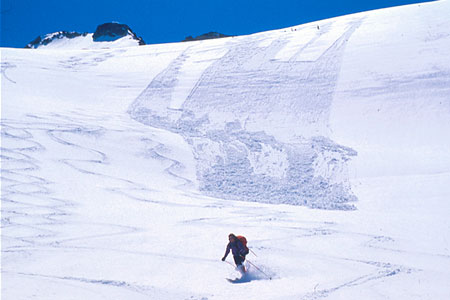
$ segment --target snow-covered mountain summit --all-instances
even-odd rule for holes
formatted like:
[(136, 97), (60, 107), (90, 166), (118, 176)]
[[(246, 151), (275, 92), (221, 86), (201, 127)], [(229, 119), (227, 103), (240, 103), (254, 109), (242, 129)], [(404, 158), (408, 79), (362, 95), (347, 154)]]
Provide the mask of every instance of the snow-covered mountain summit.
[(28, 44), (27, 44), (25, 48), (45, 48), (54, 49), (58, 48), (71, 49), (82, 49), (109, 48), (142, 45), (146, 45), (143, 39), (135, 34), (128, 25), (112, 22), (99, 25), (94, 33), (84, 33), (61, 31), (40, 36)]
[(37, 48), (41, 47), (46, 46), (56, 41), (60, 41), (64, 39), (73, 39), (79, 37), (84, 37), (88, 35), (88, 33), (80, 33), (72, 31), (71, 32), (65, 31), (60, 31), (58, 32), (52, 33), (39, 36), (31, 42), (24, 47), (27, 48)]

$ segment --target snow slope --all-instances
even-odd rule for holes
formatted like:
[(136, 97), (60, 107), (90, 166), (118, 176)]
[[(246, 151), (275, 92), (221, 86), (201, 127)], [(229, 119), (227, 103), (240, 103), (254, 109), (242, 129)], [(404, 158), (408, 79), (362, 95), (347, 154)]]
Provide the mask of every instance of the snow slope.
[[(1, 49), (1, 116), (2, 268), (1, 292), (4, 299), (449, 299), (450, 259), (450, 202), (450, 67), (447, 59), (450, 48), (450, 2), (440, 1), (361, 13), (253, 35), (196, 42), (89, 50), (51, 49)], [(223, 279), (237, 274), (233, 267), (220, 261), (230, 232), (246, 235), (251, 249), (248, 281), (233, 285)]]
[(60, 34), (58, 33), (49, 34), (44, 37), (53, 40), (45, 45), (39, 45), (39, 49), (59, 49), (63, 50), (94, 49), (105, 49), (126, 47), (130, 47), (139, 45), (139, 41), (135, 39), (130, 35), (125, 36), (113, 41), (109, 41), (97, 42), (93, 40), (93, 33), (88, 33), (84, 35), (72, 38), (63, 37), (61, 38), (52, 39), (52, 35)]

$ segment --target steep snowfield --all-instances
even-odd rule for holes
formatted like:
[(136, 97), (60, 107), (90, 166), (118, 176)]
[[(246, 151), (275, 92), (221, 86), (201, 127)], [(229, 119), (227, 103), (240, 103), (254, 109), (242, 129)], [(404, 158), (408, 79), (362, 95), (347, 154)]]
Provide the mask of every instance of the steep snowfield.
[[(450, 186), (450, 30), (450, 2), (440, 1), (361, 13), (253, 35), (198, 42), (88, 50), (52, 49), (1, 49), (1, 88), (2, 299), (446, 299), (450, 298)], [(249, 277), (242, 284), (231, 284), (223, 279), (237, 276), (233, 266), (220, 261), (230, 232), (246, 235), (253, 253), (248, 255)]]

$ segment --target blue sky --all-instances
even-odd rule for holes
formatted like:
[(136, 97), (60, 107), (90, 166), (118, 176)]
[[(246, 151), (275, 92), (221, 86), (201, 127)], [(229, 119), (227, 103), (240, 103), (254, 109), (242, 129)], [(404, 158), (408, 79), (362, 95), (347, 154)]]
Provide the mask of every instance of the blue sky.
[(97, 26), (103, 23), (114, 21), (129, 25), (135, 33), (143, 38), (146, 43), (156, 43), (177, 42), (190, 35), (194, 36), (213, 31), (231, 35), (238, 35), (247, 34), (286, 27), (337, 16), (379, 8), (422, 2), (407, 0), (369, 0), (351, 1), (321, 0), (317, 1), (289, 0), (192, 0), (188, 1), (176, 0), (129, 0), (125, 1), (103, 0), (1, 0), (1, 47), (22, 47), (40, 35), (61, 30), (84, 32), (94, 32)]

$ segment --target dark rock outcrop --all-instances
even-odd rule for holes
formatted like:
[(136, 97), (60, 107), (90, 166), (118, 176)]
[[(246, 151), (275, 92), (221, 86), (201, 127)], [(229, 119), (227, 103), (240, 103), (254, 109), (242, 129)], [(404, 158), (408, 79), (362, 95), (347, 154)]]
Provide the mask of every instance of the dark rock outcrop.
[(104, 23), (106, 24), (99, 25), (93, 35), (93, 39), (95, 42), (114, 41), (120, 38), (124, 37), (128, 35), (132, 36), (132, 38), (138, 41), (139, 45), (146, 45), (142, 38), (137, 36), (131, 29), (130, 27), (124, 24), (114, 23)]
[[(92, 37), (94, 42), (99, 42), (114, 41), (126, 36), (131, 36), (140, 45), (146, 45), (142, 38), (137, 36), (131, 29), (130, 27), (124, 24), (112, 23), (106, 23), (98, 26), (95, 32)], [(37, 48), (41, 46), (47, 45), (53, 42), (53, 41), (65, 38), (67, 39), (71, 39), (82, 36), (86, 36), (90, 33), (82, 33), (71, 31), (61, 31), (57, 32), (39, 36), (34, 40), (25, 46), (25, 48)]]
[(229, 37), (231, 36), (223, 34), (216, 32), (208, 32), (210, 33), (203, 34), (199, 36), (195, 37), (189, 36), (184, 39), (183, 42), (190, 41), (194, 41), (211, 39), (215, 39), (220, 38)]
[(85, 36), (89, 33), (83, 33), (63, 31), (53, 33), (40, 36), (39, 36), (34, 40), (25, 46), (25, 48), (37, 48), (40, 46), (46, 45), (54, 41), (55, 40), (66, 38), (70, 39), (81, 36)]

